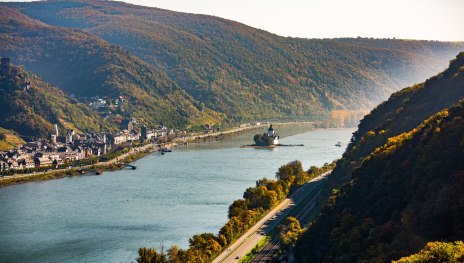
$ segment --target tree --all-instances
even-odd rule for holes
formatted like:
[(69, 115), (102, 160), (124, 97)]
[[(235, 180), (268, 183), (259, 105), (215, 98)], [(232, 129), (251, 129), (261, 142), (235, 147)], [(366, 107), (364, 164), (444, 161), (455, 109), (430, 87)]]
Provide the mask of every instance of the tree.
[(263, 145), (263, 142), (261, 138), (262, 136), (260, 134), (256, 134), (253, 139), (256, 145), (261, 146), (259, 145)]
[(446, 243), (448, 242), (429, 242), (419, 253), (406, 257), (404, 257), (397, 261), (392, 261), (395, 263), (424, 263), (447, 262), (464, 262), (464, 243), (461, 241)]
[(204, 260), (210, 259), (220, 251), (221, 251), (222, 247), (216, 238), (214, 234), (210, 233), (205, 233), (198, 235), (194, 235), (189, 241), (190, 246), (189, 250), (193, 251), (198, 250), (201, 257)]
[(173, 245), (170, 249), (167, 250), (167, 255), (169, 259), (168, 263), (182, 263), (187, 261), (187, 254), (185, 250), (180, 249), (177, 245)]
[(255, 145), (260, 146), (269, 146), (273, 144), (273, 138), (265, 134), (261, 135), (260, 134), (256, 134), (253, 139), (254, 139)]
[(235, 216), (238, 216), (244, 213), (248, 210), (248, 207), (249, 201), (245, 199), (237, 199), (239, 200), (235, 200), (229, 207), (228, 217), (229, 219)]
[(276, 178), (279, 180), (287, 180), (291, 178), (291, 176), (295, 176), (296, 181), (301, 184), (301, 181), (303, 181), (306, 174), (303, 169), (301, 161), (296, 160), (289, 163), (285, 165), (281, 166), (276, 174)]
[(300, 222), (294, 217), (287, 217), (285, 223), (278, 228), (280, 228), (281, 248), (283, 251), (288, 252), (294, 247), (296, 242), (303, 231), (301, 227)]
[(138, 254), (139, 252), (139, 257), (137, 258), (137, 262), (140, 263), (168, 263), (166, 255), (162, 249), (161, 253), (157, 253), (156, 249), (154, 248), (149, 248), (143, 247), (139, 249)]

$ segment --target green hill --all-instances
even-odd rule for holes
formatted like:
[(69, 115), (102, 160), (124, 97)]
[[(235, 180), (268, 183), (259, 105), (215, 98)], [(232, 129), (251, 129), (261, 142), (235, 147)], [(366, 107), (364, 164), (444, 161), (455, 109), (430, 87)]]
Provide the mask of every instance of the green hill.
[(464, 239), (464, 195), (462, 190), (464, 186), (464, 53), (460, 53), (447, 70), (422, 84), (407, 88), (391, 96), (389, 100), (380, 105), (363, 119), (344, 156), (329, 179), (329, 189), (345, 181), (343, 187), (335, 189), (326, 206), (316, 220), (297, 242), (295, 254), (298, 262), (388, 262), (417, 252), (429, 241), (455, 241)]
[(183, 127), (189, 124), (190, 119), (202, 121), (204, 116), (214, 119), (215, 123), (221, 119), (221, 115), (210, 110), (195, 101), (163, 73), (117, 46), (112, 45), (90, 34), (78, 30), (66, 29), (48, 25), (28, 17), (11, 8), (0, 6), (0, 56), (11, 58), (13, 63), (23, 65), (29, 70), (40, 75), (44, 80), (57, 86), (69, 95), (73, 95), (80, 100), (96, 96), (113, 98), (119, 96), (127, 97), (127, 102), (122, 108), (120, 113), (126, 117), (135, 117), (143, 123), (156, 126), (161, 121), (168, 125)]
[(350, 179), (350, 172), (353, 167), (359, 166), (363, 159), (377, 148), (385, 144), (389, 138), (411, 130), (430, 116), (458, 102), (458, 100), (464, 98), (464, 87), (462, 76), (464, 61), (464, 53), (460, 53), (450, 64), (449, 68), (440, 74), (429, 79), (423, 83), (412, 86), (395, 93), (386, 101), (375, 108), (370, 114), (366, 115), (358, 127), (358, 130), (353, 134), (352, 141), (344, 154), (343, 158), (339, 161), (331, 179), (334, 185), (345, 182)]
[[(97, 36), (130, 52), (145, 62), (144, 67), (157, 70), (155, 81), (160, 79), (161, 87), (169, 86), (184, 98), (183, 90), (198, 103), (185, 99), (185, 104), (197, 106), (202, 103), (209, 108), (222, 113), (235, 120), (296, 117), (319, 118), (334, 109), (348, 109), (353, 110), (371, 108), (400, 88), (420, 81), (446, 67), (446, 62), (464, 48), (463, 43), (445, 43), (426, 41), (385, 40), (373, 39), (307, 39), (285, 38), (232, 21), (210, 16), (188, 14), (126, 4), (121, 2), (76, 0), (72, 1), (54, 1), (23, 3), (2, 3), (46, 24), (74, 29), (65, 31), (90, 37), (89, 34)], [(55, 69), (40, 66), (36, 55), (23, 49), (8, 48), (6, 53), (53, 83), (61, 84), (54, 80)], [(102, 86), (102, 82), (95, 84), (96, 90), (111, 89), (113, 85)], [(116, 69), (134, 67), (128, 61), (117, 65)], [(139, 70), (128, 70), (128, 78), (135, 73), (141, 74)], [(40, 48), (46, 43), (56, 41), (49, 39), (37, 44)], [(65, 55), (57, 57), (49, 51), (50, 60), (56, 60)], [(112, 56), (123, 51), (113, 47)], [(87, 63), (79, 62), (75, 67), (85, 67)], [(85, 57), (86, 48), (82, 48), (80, 55)], [(83, 78), (88, 75), (76, 68)], [(77, 89), (68, 88), (70, 92), (77, 93)], [(125, 53), (132, 60), (136, 60), (132, 55)], [(83, 89), (81, 96), (88, 96)], [(138, 87), (144, 83), (134, 82)], [(196, 111), (182, 115), (193, 115)], [(106, 46), (106, 42), (100, 41), (101, 45)], [(76, 74), (67, 72), (65, 76)]]
[[(37, 76), (23, 70), (24, 69), (17, 68), (20, 75), (24, 77), (30, 82), (30, 88), (27, 89), (21, 85), (24, 81), (17, 77), (11, 78), (0, 78), (0, 92), (2, 95), (0, 98), (0, 127), (13, 130), (23, 136), (32, 137), (40, 136), (44, 138), (48, 137), (53, 129), (53, 124), (57, 124), (61, 130), (72, 129), (79, 131), (86, 131), (115, 130), (115, 126), (111, 125), (88, 106), (78, 102), (74, 99), (65, 96), (61, 90), (43, 81)], [(9, 140), (5, 140), (5, 142), (10, 142), (10, 147), (22, 142), (18, 140), (11, 141), (14, 138), (12, 132), (4, 132)], [(2, 148), (12, 148), (6, 146)]]

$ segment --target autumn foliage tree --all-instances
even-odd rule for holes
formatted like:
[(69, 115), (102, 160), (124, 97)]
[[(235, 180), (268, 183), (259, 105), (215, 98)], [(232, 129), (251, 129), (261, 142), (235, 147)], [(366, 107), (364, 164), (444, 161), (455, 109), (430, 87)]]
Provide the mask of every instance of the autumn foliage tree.
[[(189, 240), (189, 248), (185, 250), (177, 246), (173, 246), (167, 250), (167, 255), (162, 249), (160, 253), (156, 249), (142, 248), (139, 249), (139, 256), (137, 260), (139, 263), (164, 262), (170, 263), (187, 262), (209, 262), (220, 252), (262, 218), (266, 211), (272, 208), (289, 195), (291, 190), (303, 183), (303, 180), (308, 180), (324, 172), (333, 166), (327, 164), (320, 168), (312, 167), (308, 172), (304, 171), (300, 161), (294, 161), (280, 167), (277, 173), (277, 180), (272, 180), (265, 178), (257, 181), (255, 187), (246, 188), (242, 199), (235, 200), (229, 207), (228, 214), (229, 219), (224, 226), (220, 229), (218, 234), (206, 233), (195, 235)], [(287, 230), (284, 235), (290, 246), (294, 243), (295, 237), (301, 229), (300, 224), (289, 218)]]

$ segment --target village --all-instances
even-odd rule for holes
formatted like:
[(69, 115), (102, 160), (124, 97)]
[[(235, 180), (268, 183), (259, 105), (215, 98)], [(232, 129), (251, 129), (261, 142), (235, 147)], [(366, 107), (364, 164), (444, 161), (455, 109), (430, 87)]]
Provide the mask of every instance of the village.
[(22, 173), (33, 172), (47, 168), (57, 168), (65, 165), (70, 166), (77, 165), (81, 165), (83, 160), (89, 160), (96, 157), (100, 157), (113, 154), (135, 146), (142, 146), (148, 144), (160, 144), (175, 140), (180, 141), (185, 138), (187, 132), (178, 130), (171, 129), (161, 125), (155, 129), (148, 129), (145, 125), (141, 125), (139, 130), (133, 129), (137, 123), (136, 118), (132, 118), (123, 122), (125, 129), (118, 132), (102, 132), (98, 133), (94, 132), (79, 134), (73, 130), (69, 130), (64, 134), (60, 134), (58, 127), (55, 123), (49, 139), (41, 138), (34, 141), (28, 142), (11, 150), (0, 152), (0, 174), (10, 174), (13, 172), (18, 172)]
[[(120, 132), (93, 132), (79, 133), (74, 130), (62, 128), (60, 133), (59, 125), (55, 123), (53, 129), (47, 138), (40, 138), (34, 139), (9, 151), (0, 151), (0, 175), (9, 175), (17, 173), (31, 173), (52, 168), (61, 168), (92, 163), (94, 159), (107, 160), (123, 153), (126, 149), (149, 144), (160, 144), (175, 140), (180, 141), (185, 140), (187, 132), (166, 127), (161, 123), (155, 128), (149, 128), (142, 124), (138, 123), (136, 118), (130, 117), (120, 122)], [(19, 67), (10, 66), (10, 58), (1, 58), (0, 69), (0, 78), (12, 81), (20, 88), (25, 91), (29, 91), (31, 86), (30, 82), (21, 71)], [(112, 98), (90, 98), (88, 105), (108, 118), (116, 108), (121, 106), (126, 102), (123, 96)], [(207, 133), (213, 131), (213, 125), (202, 125), (202, 132)]]
[(116, 160), (119, 155), (129, 152), (132, 149), (146, 149), (148, 145), (161, 150), (167, 145), (174, 146), (178, 144), (186, 144), (190, 141), (194, 141), (200, 139), (217, 138), (229, 134), (233, 134), (241, 131), (258, 128), (263, 124), (268, 124), (268, 122), (259, 123), (259, 122), (241, 124), (232, 129), (225, 131), (220, 131), (212, 125), (208, 124), (202, 126), (203, 131), (195, 133), (190, 133), (185, 130), (177, 130), (166, 127), (161, 123), (158, 127), (151, 129), (144, 125), (139, 124), (135, 118), (130, 118), (121, 123), (123, 129), (118, 132), (92, 132), (80, 134), (72, 130), (67, 130), (66, 134), (60, 134), (57, 123), (55, 126), (48, 139), (42, 138), (28, 142), (13, 149), (8, 151), (0, 151), (0, 176), (18, 174), (34, 173), (40, 171), (46, 171), (50, 169), (78, 167), (85, 165), (95, 164), (92, 162)]

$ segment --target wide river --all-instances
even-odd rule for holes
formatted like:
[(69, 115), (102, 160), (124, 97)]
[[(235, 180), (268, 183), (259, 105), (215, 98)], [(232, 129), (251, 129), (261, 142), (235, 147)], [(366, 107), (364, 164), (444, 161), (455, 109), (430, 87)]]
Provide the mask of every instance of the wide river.
[[(240, 148), (239, 146), (252, 143), (254, 133), (262, 133), (265, 129), (245, 132), (223, 140), (192, 144), (179, 147), (163, 156), (156, 152), (135, 162), (137, 169), (106, 172), (100, 176), (79, 176), (49, 181), (16, 185), (0, 189), (0, 262), (135, 262), (138, 248), (144, 246), (169, 247), (175, 243), (186, 249), (188, 240), (192, 235), (207, 232), (216, 233), (227, 220), (227, 210), (232, 201), (241, 197), (246, 188), (254, 185), (256, 180), (265, 177), (272, 179), (280, 166), (294, 160), (301, 160), (306, 170), (312, 165), (318, 166), (341, 157), (354, 129), (322, 129), (310, 130), (308, 125), (285, 125), (277, 128), (278, 133), (285, 137), (280, 140), (282, 144), (304, 144), (304, 147), (279, 147), (272, 150), (266, 149)], [(339, 141), (343, 142), (341, 147), (333, 146)]]

